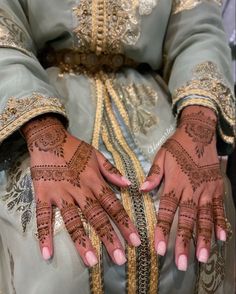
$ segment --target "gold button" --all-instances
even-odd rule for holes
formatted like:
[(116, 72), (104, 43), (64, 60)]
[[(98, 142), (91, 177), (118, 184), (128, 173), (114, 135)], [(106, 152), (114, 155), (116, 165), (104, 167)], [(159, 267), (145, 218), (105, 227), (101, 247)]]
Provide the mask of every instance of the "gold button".
[(89, 54), (87, 57), (87, 65), (89, 66), (93, 66), (98, 64), (98, 57), (94, 54)]
[(122, 55), (115, 55), (112, 59), (112, 65), (115, 67), (119, 67), (123, 65), (124, 61), (124, 59)]

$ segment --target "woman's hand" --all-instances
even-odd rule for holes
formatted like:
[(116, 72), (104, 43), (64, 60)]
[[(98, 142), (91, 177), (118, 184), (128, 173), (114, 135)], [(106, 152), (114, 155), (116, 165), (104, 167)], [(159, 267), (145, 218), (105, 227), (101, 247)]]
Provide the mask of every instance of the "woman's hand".
[(109, 217), (114, 221), (124, 237), (130, 245), (137, 246), (141, 243), (137, 231), (128, 216), (126, 212), (114, 193), (104, 179), (105, 178), (112, 183), (120, 187), (126, 187), (130, 185), (130, 182), (120, 174), (118, 170), (99, 152), (87, 143), (79, 140), (68, 133), (64, 128), (61, 122), (55, 117), (49, 117), (45, 116), (31, 121), (21, 129), (26, 139), (31, 159), (31, 173), (35, 192), (36, 202), (36, 209), (38, 233), (41, 251), (45, 261), (53, 256), (52, 211), (52, 205), (56, 205), (60, 210), (62, 216), (66, 227), (77, 249), (85, 264), (89, 266), (94, 266), (97, 262), (96, 252), (89, 239), (86, 235), (80, 217), (78, 207), (79, 206), (83, 215), (91, 224), (105, 245), (110, 256), (116, 264), (121, 265), (126, 262), (124, 250), (121, 243), (110, 222)]
[(164, 188), (160, 200), (160, 204), (157, 219), (157, 225), (155, 235), (155, 247), (159, 255), (164, 255), (166, 251), (169, 234), (176, 210), (179, 208), (178, 227), (175, 249), (175, 261), (179, 270), (186, 270), (189, 251), (189, 247), (193, 232), (195, 223), (196, 223), (197, 243), (196, 256), (200, 262), (206, 262), (209, 257), (212, 233), (212, 227), (214, 223), (217, 238), (223, 241), (226, 241), (226, 226), (223, 206), (224, 188), (216, 148), (216, 117), (213, 111), (207, 108), (198, 106), (188, 106), (183, 111), (177, 129), (173, 136), (164, 144), (157, 154), (148, 176), (139, 190), (149, 192), (158, 186), (164, 176)]

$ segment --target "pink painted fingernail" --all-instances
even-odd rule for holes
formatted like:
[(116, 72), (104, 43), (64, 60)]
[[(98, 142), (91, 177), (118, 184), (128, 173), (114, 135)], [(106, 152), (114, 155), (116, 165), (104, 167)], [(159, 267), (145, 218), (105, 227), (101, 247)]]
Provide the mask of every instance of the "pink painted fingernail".
[(203, 248), (202, 248), (199, 253), (198, 260), (201, 262), (206, 263), (208, 259), (209, 255), (207, 249)]
[(136, 233), (131, 233), (129, 236), (130, 241), (132, 244), (133, 245), (136, 247), (138, 247), (141, 243), (141, 241), (139, 237)]
[(88, 263), (91, 267), (97, 264), (98, 262), (98, 260), (96, 256), (92, 251), (88, 251), (87, 253), (86, 251), (85, 257)]
[(116, 249), (113, 253), (114, 258), (116, 262), (118, 265), (122, 265), (127, 261), (125, 256), (123, 252), (119, 249)]
[(145, 182), (141, 185), (140, 190), (144, 190), (148, 189), (149, 185), (149, 182), (147, 181)]
[(43, 247), (42, 252), (43, 257), (45, 260), (49, 260), (51, 257), (48, 247)]
[(182, 271), (186, 271), (187, 269), (187, 256), (185, 255), (180, 255), (178, 259), (178, 270)]
[(166, 243), (164, 241), (160, 241), (158, 244), (156, 249), (157, 253), (158, 254), (162, 256), (164, 256), (166, 252)]
[(121, 178), (123, 182), (129, 186), (132, 184), (126, 177), (122, 176)]
[(226, 241), (226, 232), (223, 230), (221, 230), (220, 233), (220, 240), (222, 241)]

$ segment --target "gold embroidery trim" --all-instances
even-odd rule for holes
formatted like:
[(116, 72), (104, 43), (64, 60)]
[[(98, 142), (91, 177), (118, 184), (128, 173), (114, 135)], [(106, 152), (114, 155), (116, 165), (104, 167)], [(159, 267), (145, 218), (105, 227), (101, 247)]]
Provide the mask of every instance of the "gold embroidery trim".
[(218, 127), (221, 131), (222, 136), (223, 129), (227, 129), (233, 135), (225, 134), (225, 131), (222, 137), (224, 141), (228, 143), (234, 141), (235, 131), (236, 116), (235, 109), (235, 99), (231, 90), (227, 85), (227, 83), (219, 72), (217, 66), (212, 62), (205, 62), (196, 66), (193, 71), (193, 79), (189, 81), (183, 86), (179, 88), (174, 92), (173, 97), (173, 101), (174, 109), (177, 108), (177, 114), (185, 107), (189, 105), (200, 105), (209, 107), (215, 111), (219, 115), (219, 119), (220, 123)]
[(29, 41), (27, 41), (27, 36), (20, 26), (19, 26), (13, 21), (11, 17), (7, 12), (2, 9), (0, 9), (0, 47), (5, 48), (11, 48), (16, 49), (27, 55), (32, 56), (33, 56), (32, 52), (31, 52), (27, 49)]
[(9, 99), (5, 108), (0, 115), (0, 142), (2, 141), (14, 132), (20, 128), (23, 124), (27, 122), (31, 119), (39, 115), (50, 112), (60, 114), (66, 117), (65, 109), (60, 102), (58, 98), (54, 98), (42, 96), (43, 95), (34, 92), (31, 96), (23, 98), (17, 98), (19, 99), (13, 97)]
[(74, 31), (76, 42), (75, 47), (79, 49), (81, 52), (88, 53), (90, 50), (98, 55), (102, 53), (109, 54), (120, 54), (124, 52), (124, 46), (127, 45), (131, 46), (136, 44), (140, 37), (140, 27), (141, 15), (146, 15), (151, 14), (152, 11), (157, 4), (158, 0), (132, 0), (128, 1), (124, 0), (81, 0), (78, 6), (73, 9), (77, 25)]
[(220, 6), (222, 5), (222, 0), (175, 0), (173, 1), (172, 14), (176, 14), (181, 12), (184, 11), (193, 9), (199, 5), (205, 2), (211, 2), (215, 3)]
[[(128, 279), (127, 284), (128, 294), (131, 293), (129, 294), (137, 293), (136, 284), (136, 251), (134, 247), (129, 247), (128, 245), (127, 250), (128, 260), (127, 265), (127, 269)], [(124, 172), (124, 169), (121, 158), (115, 148), (114, 149), (111, 143), (110, 143), (107, 131), (104, 127), (102, 133), (102, 138), (106, 147), (111, 153), (113, 155), (116, 166), (120, 171)], [(122, 202), (131, 220), (134, 222), (134, 218), (132, 212), (132, 205), (131, 200), (129, 194), (127, 190), (123, 190), (122, 193)]]
[[(154, 233), (156, 221), (156, 216), (153, 204), (151, 198), (148, 194), (144, 194), (144, 199), (145, 213), (147, 220), (147, 228), (150, 245), (150, 263), (151, 267), (150, 271), (149, 288), (149, 293), (152, 294), (157, 293), (158, 286), (157, 277), (158, 279), (157, 256), (154, 247)], [(111, 103), (109, 103), (109, 98), (107, 95), (105, 98), (105, 108), (113, 128), (116, 137), (118, 141), (128, 155), (132, 162), (137, 175), (138, 183), (142, 183), (144, 176), (140, 163), (136, 156), (128, 146), (125, 141), (122, 134), (119, 126), (117, 123), (111, 107)], [(132, 294), (136, 292), (129, 290), (133, 288), (133, 277), (130, 277), (128, 281), (128, 293)], [(122, 169), (121, 172), (125, 172)], [(130, 261), (132, 262), (132, 258)]]
[[(103, 281), (101, 273), (102, 273), (102, 245), (98, 236), (95, 231), (92, 227), (88, 225), (89, 235), (91, 241), (94, 248), (95, 248), (96, 252), (100, 253), (98, 260), (98, 264), (91, 268), (90, 269), (90, 285), (91, 289), (90, 289), (92, 294), (104, 294), (103, 287)], [(97, 102), (95, 118), (95, 123), (92, 140), (92, 144), (97, 150), (99, 146), (99, 142), (101, 131), (101, 127), (103, 114), (104, 96), (105, 92), (104, 90), (104, 86), (100, 78), (98, 73), (94, 78), (94, 81), (91, 80), (92, 86), (92, 91), (95, 91), (94, 95), (96, 96)]]

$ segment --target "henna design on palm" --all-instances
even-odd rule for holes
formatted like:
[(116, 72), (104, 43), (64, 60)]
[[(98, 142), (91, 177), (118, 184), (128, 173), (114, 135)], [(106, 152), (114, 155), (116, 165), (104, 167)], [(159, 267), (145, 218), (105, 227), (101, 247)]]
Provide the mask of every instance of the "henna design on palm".
[(117, 175), (122, 176), (122, 175), (118, 169), (110, 163), (108, 159), (107, 158), (103, 164), (103, 166), (106, 170), (107, 171), (112, 174), (116, 174)]
[(64, 153), (63, 146), (66, 141), (67, 137), (66, 132), (61, 122), (55, 118), (51, 117), (45, 117), (32, 122), (24, 128), (24, 133), (27, 140), (28, 147), (31, 152), (33, 151), (35, 147), (40, 151), (46, 152), (50, 152), (59, 157), (64, 157)]
[(75, 244), (78, 240), (78, 242), (81, 246), (85, 248), (86, 246), (86, 236), (83, 225), (80, 218), (78, 208), (75, 204), (71, 203), (69, 203), (63, 199), (62, 202), (61, 214), (68, 232), (70, 234), (71, 238)]
[(184, 247), (187, 247), (192, 237), (193, 231), (193, 224), (195, 223), (196, 217), (197, 206), (195, 202), (191, 199), (186, 200), (180, 203), (179, 221), (178, 230), (178, 236), (182, 238), (182, 241), (184, 245)]
[(192, 187), (193, 191), (194, 191), (199, 187), (200, 187), (202, 183), (217, 181), (217, 180), (221, 179), (221, 173), (219, 163), (208, 165), (201, 166), (194, 162), (193, 158), (189, 155), (189, 154), (182, 146), (179, 142), (174, 139), (169, 139), (163, 144), (163, 148), (164, 148), (169, 152), (170, 152), (175, 159), (177, 163), (181, 168), (181, 171), (186, 174)]
[(104, 211), (99, 203), (96, 199), (87, 196), (85, 204), (83, 208), (83, 212), (86, 217), (89, 221), (92, 226), (96, 231), (101, 239), (102, 239), (106, 238), (109, 242), (113, 244), (114, 242), (114, 236), (111, 224), (110, 223), (108, 218), (104, 212)]
[(207, 202), (206, 204), (199, 206), (198, 211), (198, 235), (203, 237), (203, 242), (204, 240), (206, 244), (210, 243), (211, 240), (212, 230), (211, 231), (212, 225), (213, 213), (212, 208), (213, 210), (212, 204), (211, 202)]
[(102, 206), (107, 212), (118, 224), (122, 224), (123, 225), (127, 228), (129, 227), (129, 219), (127, 214), (125, 210), (110, 188), (103, 186), (101, 192), (98, 197), (99, 197), (99, 200)]
[(170, 231), (173, 219), (174, 216), (179, 202), (179, 200), (174, 191), (173, 190), (161, 196), (160, 203), (160, 205), (157, 218), (157, 226), (162, 230), (163, 234), (165, 237), (168, 236)]
[(66, 181), (70, 183), (74, 186), (80, 187), (80, 177), (81, 173), (85, 170), (90, 159), (93, 151), (93, 147), (86, 143), (82, 141), (81, 142), (78, 147), (70, 161), (64, 165), (37, 165), (32, 167), (31, 170), (32, 179), (39, 181), (39, 180), (59, 182), (62, 181)]
[(38, 238), (42, 244), (44, 244), (46, 239), (47, 239), (50, 234), (50, 230), (51, 218), (51, 208), (49, 204), (38, 199), (36, 203), (36, 214), (37, 224), (38, 234)]
[(153, 164), (150, 169), (147, 177), (151, 177), (153, 175), (160, 175), (161, 170), (158, 164)]
[(204, 152), (204, 148), (212, 142), (215, 132), (216, 124), (216, 120), (206, 116), (202, 111), (201, 111), (197, 113), (185, 114), (185, 115), (181, 117), (181, 121), (179, 127), (185, 126), (185, 130), (187, 134), (191, 137), (193, 141), (196, 145), (195, 150), (198, 157), (199, 158), (203, 156)]

